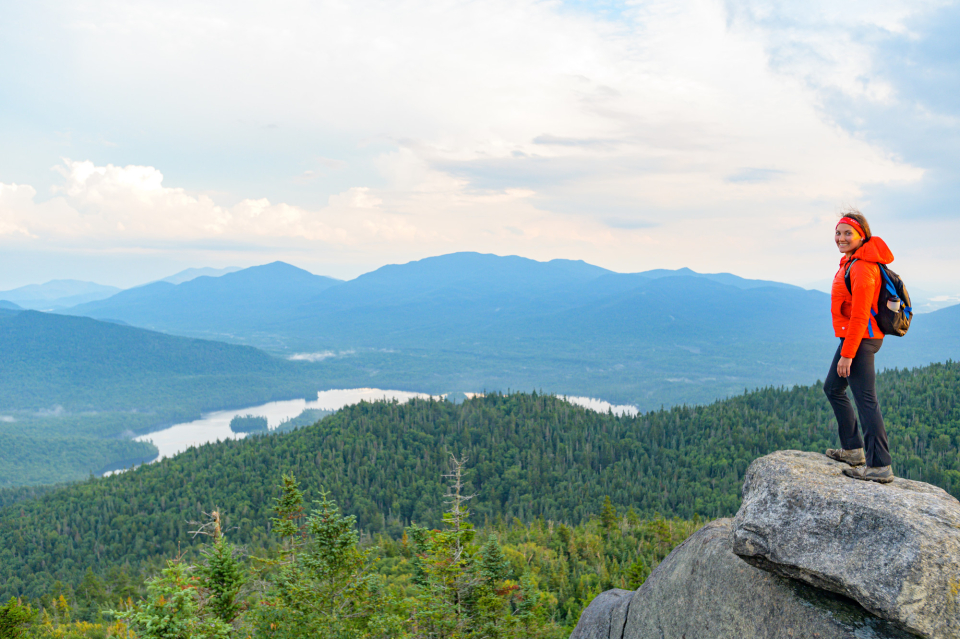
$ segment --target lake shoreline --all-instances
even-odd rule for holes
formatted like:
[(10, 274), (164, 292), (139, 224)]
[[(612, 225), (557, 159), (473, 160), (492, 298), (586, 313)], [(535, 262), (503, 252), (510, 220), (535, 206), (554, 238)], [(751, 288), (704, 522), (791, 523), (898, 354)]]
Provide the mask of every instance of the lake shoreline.
[[(329, 412), (336, 412), (344, 407), (362, 402), (397, 401), (404, 403), (415, 398), (428, 399), (439, 399), (447, 397), (418, 392), (367, 388), (318, 390), (316, 399), (310, 400), (301, 398), (273, 401), (258, 405), (239, 408), (224, 409), (203, 413), (198, 419), (171, 424), (166, 427), (135, 435), (133, 440), (152, 443), (158, 450), (157, 456), (136, 460), (130, 459), (111, 465), (95, 474), (102, 476), (124, 471), (144, 463), (152, 463), (204, 444), (245, 438), (249, 433), (232, 431), (229, 423), (237, 416), (253, 415), (263, 417), (267, 420), (267, 430), (256, 434), (267, 434), (275, 431), (285, 423), (298, 417), (306, 410), (319, 410)], [(635, 405), (614, 405), (606, 401), (587, 397), (557, 395), (560, 399), (595, 412), (634, 416), (639, 412)], [(462, 393), (469, 399), (482, 393)]]

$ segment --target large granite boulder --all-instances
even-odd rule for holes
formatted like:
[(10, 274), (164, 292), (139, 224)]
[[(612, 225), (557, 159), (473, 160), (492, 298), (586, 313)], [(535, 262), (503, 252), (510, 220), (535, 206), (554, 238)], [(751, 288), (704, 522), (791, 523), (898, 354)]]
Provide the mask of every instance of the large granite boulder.
[(920, 636), (939, 639), (960, 637), (960, 503), (943, 490), (921, 482), (898, 479), (887, 485), (852, 480), (840, 474), (844, 465), (812, 452), (782, 451), (755, 460), (747, 470), (743, 491), (743, 503), (734, 521), (733, 551), (750, 564), (851, 598), (876, 615)]
[(640, 589), (633, 593), (620, 590), (608, 591), (597, 597), (583, 613), (570, 639), (855, 639), (905, 639), (909, 635), (868, 613), (851, 601), (748, 565), (732, 552), (731, 519), (712, 521), (675, 549), (654, 571)]
[(612, 589), (599, 594), (583, 612), (574, 631), (569, 639), (620, 639), (622, 636), (626, 611), (630, 601), (634, 595), (634, 591), (619, 589)]

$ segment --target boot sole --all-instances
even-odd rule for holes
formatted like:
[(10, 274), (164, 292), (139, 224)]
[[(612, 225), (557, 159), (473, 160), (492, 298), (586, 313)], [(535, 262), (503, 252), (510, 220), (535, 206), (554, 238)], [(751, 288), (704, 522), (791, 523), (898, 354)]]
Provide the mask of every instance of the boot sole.
[(830, 459), (841, 463), (845, 463), (852, 467), (856, 467), (863, 466), (866, 464), (865, 460), (861, 462), (854, 463), (843, 459), (838, 459), (834, 457), (828, 455), (824, 455)]
[(884, 484), (888, 484), (894, 482), (895, 476), (880, 478), (860, 477), (848, 475), (845, 472), (843, 476), (860, 481), (871, 481), (877, 483)]

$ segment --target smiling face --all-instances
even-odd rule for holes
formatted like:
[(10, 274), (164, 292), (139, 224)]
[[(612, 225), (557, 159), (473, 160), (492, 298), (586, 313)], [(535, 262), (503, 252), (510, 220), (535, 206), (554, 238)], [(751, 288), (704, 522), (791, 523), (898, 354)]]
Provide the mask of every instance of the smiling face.
[(862, 238), (854, 228), (847, 224), (841, 223), (836, 227), (835, 236), (835, 242), (840, 252), (849, 256), (859, 248), (862, 244)]

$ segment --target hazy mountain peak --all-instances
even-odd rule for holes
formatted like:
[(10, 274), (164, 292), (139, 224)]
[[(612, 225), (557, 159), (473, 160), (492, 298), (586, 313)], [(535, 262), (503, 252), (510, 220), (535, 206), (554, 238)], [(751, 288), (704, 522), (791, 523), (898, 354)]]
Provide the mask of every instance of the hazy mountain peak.
[(186, 269), (168, 277), (164, 278), (160, 281), (168, 282), (174, 284), (180, 284), (197, 278), (202, 276), (213, 277), (219, 277), (223, 275), (241, 270), (241, 267), (229, 266), (231, 267), (217, 268), (208, 267), (192, 268)]
[(160, 281), (122, 292), (108, 299), (70, 309), (71, 314), (118, 319), (131, 324), (148, 328), (218, 335), (234, 333), (275, 317), (306, 302), (326, 289), (341, 284), (340, 280), (317, 275), (283, 262), (278, 261), (239, 270), (216, 277), (200, 276), (178, 284)]
[(121, 290), (116, 287), (103, 285), (91, 282), (68, 279), (50, 280), (43, 284), (33, 284), (6, 291), (0, 292), (0, 298), (17, 304), (23, 308), (38, 310), (49, 310), (68, 307), (87, 302), (108, 298)]
[(243, 282), (268, 282), (280, 279), (285, 283), (304, 282), (314, 282), (339, 283), (339, 280), (325, 276), (317, 275), (305, 270), (282, 261), (275, 261), (270, 263), (251, 267), (233, 272), (222, 276), (223, 281), (232, 283)]
[(741, 289), (746, 289), (766, 287), (785, 288), (800, 288), (793, 285), (774, 281), (748, 279), (728, 273), (699, 273), (687, 267), (674, 270), (668, 269), (655, 269), (638, 273), (636, 275), (652, 279), (681, 276), (702, 278)]
[(0, 298), (15, 302), (26, 301), (53, 301), (61, 298), (80, 295), (101, 294), (106, 297), (120, 291), (117, 287), (103, 285), (91, 282), (69, 279), (59, 279), (40, 284), (32, 284), (5, 291), (0, 292)]
[(389, 283), (395, 280), (440, 286), (472, 282), (494, 283), (498, 281), (518, 283), (557, 285), (586, 281), (612, 272), (579, 260), (556, 259), (544, 262), (514, 255), (504, 256), (474, 252), (457, 252), (399, 264), (388, 265), (361, 276), (354, 281)]

